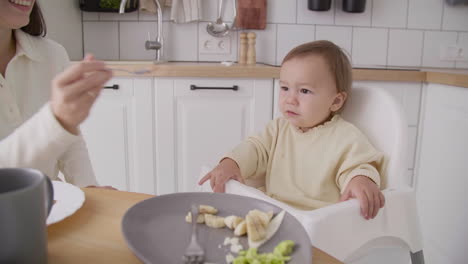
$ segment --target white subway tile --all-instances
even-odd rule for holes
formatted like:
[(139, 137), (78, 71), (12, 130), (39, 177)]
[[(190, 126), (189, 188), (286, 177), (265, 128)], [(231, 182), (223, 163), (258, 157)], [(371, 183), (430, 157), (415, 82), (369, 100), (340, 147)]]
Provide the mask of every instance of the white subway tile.
[(282, 60), (287, 53), (293, 48), (301, 44), (315, 40), (315, 26), (311, 25), (294, 25), (278, 24), (278, 29), (276, 61), (277, 65), (281, 64)]
[(360, 26), (371, 26), (371, 18), (372, 0), (368, 0), (366, 4), (365, 12), (361, 13), (352, 13), (344, 12), (342, 9), (342, 1), (333, 1), (336, 3), (335, 6), (335, 24), (337, 25)]
[(136, 11), (132, 12), (126, 13), (123, 14), (106, 12), (101, 12), (99, 13), (99, 17), (100, 21), (137, 21), (138, 19), (138, 12)]
[(423, 41), (423, 32), (415, 30), (401, 30), (391, 29), (390, 32), (389, 38), (388, 61), (388, 65), (395, 66), (420, 66), (421, 64), (422, 51)]
[(331, 7), (329, 11), (312, 11), (308, 9), (308, 0), (298, 0), (297, 5), (297, 23), (302, 24), (313, 24), (334, 25), (334, 18), (335, 14), (334, 7), (336, 1), (332, 1)]
[(444, 61), (440, 60), (441, 48), (450, 45), (455, 45), (457, 40), (457, 33), (455, 32), (426, 31), (424, 34), (424, 44), (423, 59), (422, 66), (429, 67), (448, 67), (450, 68), (455, 66), (455, 61)]
[[(208, 23), (204, 22), (198, 22), (198, 61), (237, 61), (238, 53), (238, 31), (233, 31), (228, 35), (222, 38), (217, 38), (210, 36), (207, 32), (206, 28)], [(214, 42), (224, 41), (228, 41), (230, 44), (230, 54), (211, 54), (202, 52), (202, 45), (204, 45), (203, 40), (208, 39)], [(187, 44), (195, 45), (192, 43), (197, 43), (192, 40), (187, 41)]]
[(408, 28), (427, 29), (440, 29), (441, 25), (443, 9), (443, 0), (409, 0), (408, 21)]
[(468, 5), (459, 5), (453, 6), (447, 5), (445, 2), (444, 10), (442, 30), (449, 30), (468, 31)]
[(372, 28), (354, 28), (353, 31), (352, 60), (354, 66), (379, 66), (386, 65), (387, 49), (388, 29)]
[(337, 45), (344, 49), (348, 54), (351, 58), (352, 31), (352, 27), (330, 26), (316, 26), (316, 34), (315, 36), (316, 40), (328, 40), (333, 42)]
[(119, 53), (118, 22), (83, 22), (84, 45), (84, 49), (85, 53), (90, 53), (94, 54), (97, 59), (104, 60), (119, 60)]
[[(157, 21), (157, 15), (147, 11), (139, 11), (138, 14), (138, 20), (141, 21)], [(163, 15), (163, 21), (170, 21), (170, 15), (171, 11), (170, 7), (163, 7), (162, 11)]]
[(408, 0), (391, 0), (393, 1), (385, 0), (373, 0), (372, 9), (372, 26), (380, 27), (401, 28), (405, 28), (407, 24), (407, 20)]
[(417, 127), (408, 127), (408, 142), (407, 157), (408, 159), (407, 160), (408, 164), (407, 165), (409, 169), (413, 169), (414, 167), (415, 155), (416, 151), (417, 135)]
[(153, 40), (156, 38), (157, 28), (157, 22), (120, 22), (120, 60), (153, 60), (155, 57), (155, 50), (145, 50), (145, 43), (148, 38), (148, 32), (150, 32), (151, 40)]
[(422, 85), (421, 83), (400, 83), (397, 85), (401, 85), (404, 87), (403, 94), (403, 105), (405, 110), (407, 122), (409, 126), (417, 126), (419, 118), (419, 113), (421, 97)]
[(296, 23), (296, 5), (297, 5), (296, 1), (274, 0), (269, 0), (267, 3), (267, 23)]
[(276, 63), (275, 57), (276, 57), (276, 45), (277, 24), (267, 24), (266, 30), (249, 30), (249, 32), (256, 32), (256, 61), (261, 63), (265, 63), (275, 65)]
[[(468, 33), (458, 33), (458, 40), (457, 45), (461, 46), (463, 49), (465, 57), (466, 58), (468, 59)], [(461, 68), (468, 69), (468, 61), (463, 62), (461, 61), (457, 61), (456, 63), (456, 67), (459, 68)]]
[(82, 17), (83, 21), (95, 21), (99, 20), (99, 13), (97, 12), (88, 12), (82, 11)]
[(196, 23), (177, 24), (170, 22), (164, 22), (163, 25), (164, 41), (164, 45), (165, 59), (171, 61), (197, 61), (198, 53), (198, 47), (197, 43), (198, 35), (198, 24)]

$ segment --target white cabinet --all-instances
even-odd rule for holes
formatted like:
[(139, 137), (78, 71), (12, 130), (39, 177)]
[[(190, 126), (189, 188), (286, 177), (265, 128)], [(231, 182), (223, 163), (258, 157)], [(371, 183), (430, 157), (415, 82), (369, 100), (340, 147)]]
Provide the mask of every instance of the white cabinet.
[[(236, 79), (168, 78), (156, 78), (155, 83), (155, 123), (157, 128), (156, 139), (156, 164), (157, 172), (156, 193), (160, 194), (176, 192), (197, 190), (197, 183), (202, 165), (216, 166), (219, 158), (252, 133), (261, 131), (272, 118), (273, 102), (273, 80), (241, 79)], [(222, 88), (232, 88), (237, 85), (237, 90)]]
[(154, 193), (154, 176), (153, 125), (152, 121), (153, 109), (152, 99), (153, 95), (152, 78), (114, 78), (106, 86), (118, 85), (118, 89), (104, 89), (94, 105), (89, 117), (82, 126), (82, 132), (87, 143), (92, 164), (99, 184), (104, 185), (110, 185), (121, 190), (149, 193)]
[(466, 189), (468, 185), (468, 142), (467, 138), (468, 132), (468, 88), (434, 84), (429, 84), (424, 88), (419, 151), (418, 178), (416, 183), (417, 199), (423, 235), (424, 252), (427, 264), (444, 263), (448, 264), (467, 263), (466, 256), (468, 230), (466, 225), (468, 217)]

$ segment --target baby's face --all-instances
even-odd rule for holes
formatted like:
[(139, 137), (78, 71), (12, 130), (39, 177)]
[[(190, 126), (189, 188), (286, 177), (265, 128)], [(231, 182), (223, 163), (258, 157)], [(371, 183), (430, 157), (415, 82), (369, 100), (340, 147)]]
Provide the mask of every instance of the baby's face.
[(293, 125), (305, 131), (322, 123), (329, 117), (332, 111), (336, 111), (336, 98), (338, 94), (334, 78), (325, 60), (322, 56), (313, 54), (302, 58), (294, 58), (285, 62), (281, 68), (280, 75), (280, 81), (279, 108), (284, 117)]

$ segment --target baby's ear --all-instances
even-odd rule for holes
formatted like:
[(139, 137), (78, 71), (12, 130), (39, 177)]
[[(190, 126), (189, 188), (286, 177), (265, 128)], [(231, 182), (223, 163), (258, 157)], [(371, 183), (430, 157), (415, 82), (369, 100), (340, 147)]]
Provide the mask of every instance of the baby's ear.
[(347, 98), (347, 93), (345, 92), (339, 92), (336, 96), (330, 108), (330, 109), (332, 112), (336, 112), (339, 110), (340, 110)]

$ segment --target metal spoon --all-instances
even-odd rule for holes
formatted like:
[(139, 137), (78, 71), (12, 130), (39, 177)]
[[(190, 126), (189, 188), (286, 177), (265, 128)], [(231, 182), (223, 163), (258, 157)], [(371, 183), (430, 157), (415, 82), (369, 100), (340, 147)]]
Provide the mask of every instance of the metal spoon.
[(207, 32), (211, 35), (215, 37), (222, 37), (226, 36), (229, 32), (229, 27), (226, 23), (222, 21), (222, 13), (224, 4), (224, 0), (219, 0), (219, 4), (218, 17), (215, 23), (212, 22), (208, 23), (207, 28)]

